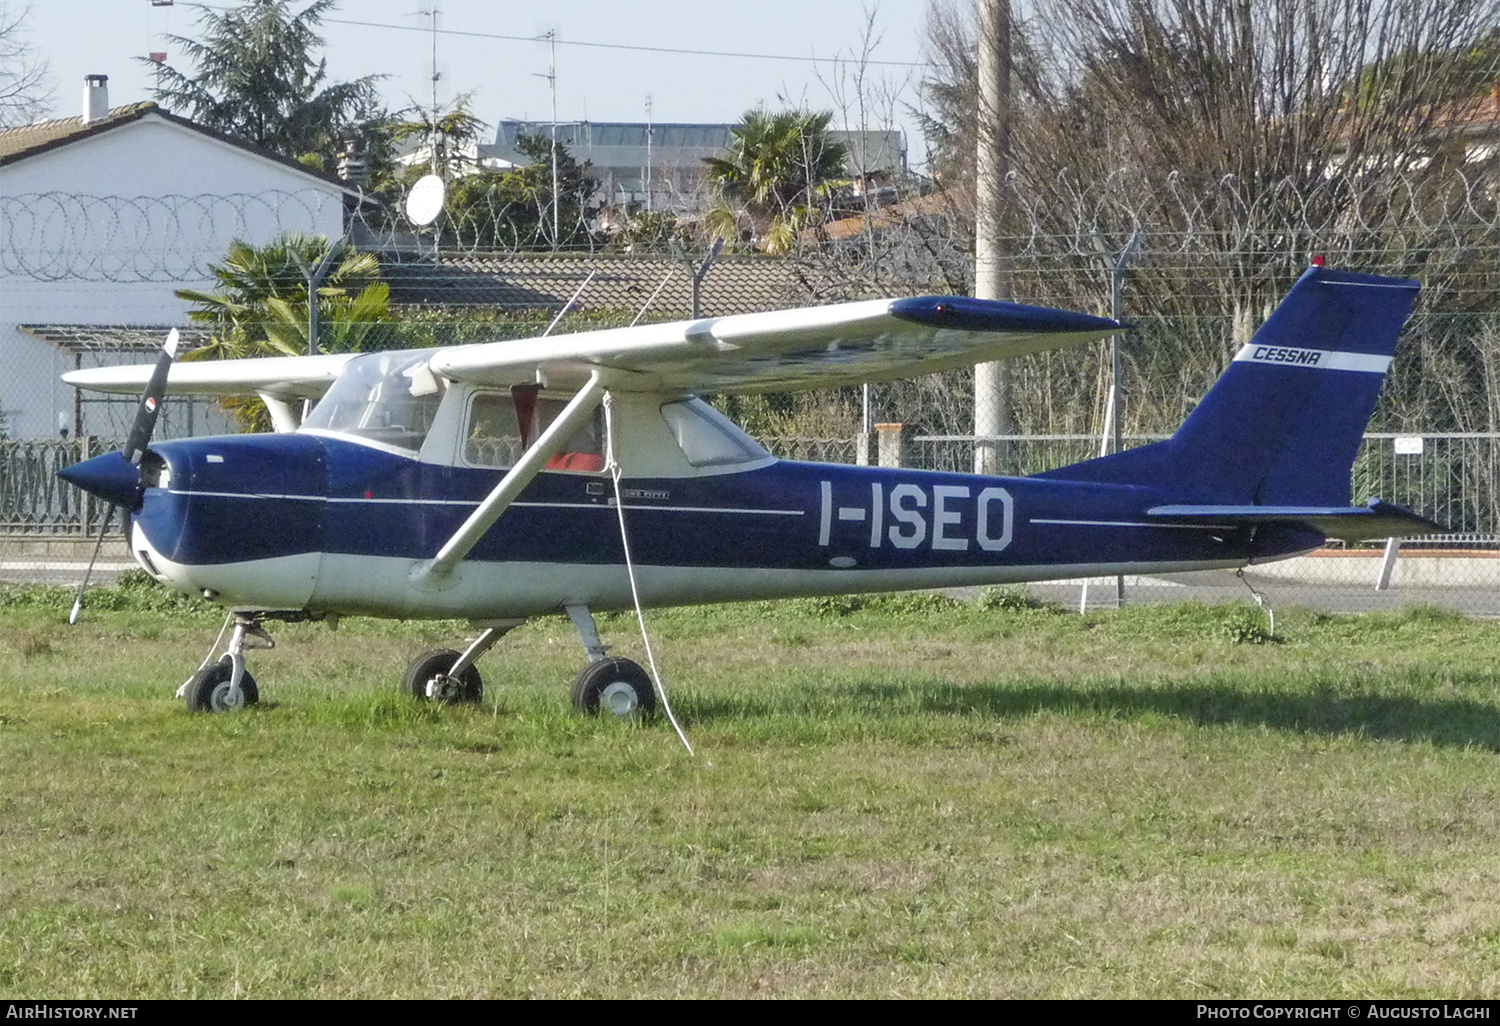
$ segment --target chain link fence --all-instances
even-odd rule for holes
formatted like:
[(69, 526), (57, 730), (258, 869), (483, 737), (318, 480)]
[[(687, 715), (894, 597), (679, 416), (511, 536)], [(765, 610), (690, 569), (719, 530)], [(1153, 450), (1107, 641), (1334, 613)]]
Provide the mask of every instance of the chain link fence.
[[(1315, 254), (1336, 266), (1417, 277), (1424, 287), (1355, 469), (1355, 493), (1396, 501), (1452, 526), (1454, 535), (1406, 544), (1385, 589), (1377, 591), (1382, 549), (1329, 550), (1253, 577), (1258, 586), (1296, 586), (1299, 601), (1331, 608), (1419, 600), (1500, 615), (1496, 509), (1500, 474), (1500, 188), (1490, 163), (1380, 170), (1325, 179), (1266, 183), (1125, 171), (1085, 184), (1064, 173), (1041, 179), (1017, 171), (1007, 182), (1005, 244), (1013, 294), (1020, 301), (1105, 313), (1112, 287), (1119, 286), (1129, 333), (1122, 346), (1125, 445), (1170, 434)], [(418, 268), (429, 299), (451, 317), (495, 318), (483, 294), (469, 297), (475, 282), (510, 281), (531, 261), (526, 287), (506, 294), (507, 309), (554, 308), (586, 278), (586, 261), (530, 260), (500, 222), (515, 212), (487, 206), (423, 232), (402, 224), (389, 205), (312, 193), (266, 193), (256, 195), (127, 197), (38, 194), (0, 198), (0, 284), (10, 295), (49, 287), (62, 299), (131, 287), (169, 296), (174, 285), (209, 283), (208, 264), (223, 262), (228, 237), (262, 243), (283, 232), (314, 232), (336, 212), (347, 240), (380, 256), (384, 268)], [(809, 230), (792, 257), (742, 260), (757, 275), (774, 266), (778, 285), (761, 289), (763, 307), (897, 294), (967, 292), (974, 277), (963, 197), (940, 192), (899, 200), (864, 218), (861, 232), (845, 238)], [(865, 413), (846, 395), (837, 411), (815, 396), (793, 397), (773, 419), (747, 425), (780, 456), (826, 462), (874, 462), (869, 430), (877, 420), (908, 425), (907, 466), (967, 472), (974, 466), (973, 373), (956, 372), (936, 378), (871, 386)], [(53, 574), (93, 541), (103, 515), (54, 478), (56, 468), (122, 428), (134, 403), (117, 400), (84, 407), (93, 420), (70, 440), (0, 440), (0, 577)], [(1014, 361), (1009, 406), (1016, 436), (996, 440), (1004, 473), (1030, 473), (1098, 455), (1109, 382), (1107, 348), (1101, 345)], [(658, 282), (623, 278), (613, 269), (583, 289), (582, 306), (628, 318), (649, 301)], [(207, 406), (172, 423), (174, 434), (221, 429), (225, 419)], [(1127, 587), (1127, 600), (1189, 587), (1142, 580)], [(711, 285), (753, 273), (722, 264), (708, 273)], [(77, 360), (66, 352), (49, 371), (48, 386)], [(619, 248), (604, 237), (585, 233), (598, 254)], [(453, 332), (455, 340), (486, 337), (483, 328)], [(122, 565), (128, 554), (112, 541), (105, 549)], [(719, 314), (709, 287), (703, 314)], [(1244, 585), (1234, 579), (1223, 586), (1244, 597)], [(396, 318), (428, 317), (408, 306)], [(181, 303), (159, 321), (181, 319)], [(1128, 273), (1115, 273), (1128, 246)], [(510, 259), (476, 268), (475, 259)]]

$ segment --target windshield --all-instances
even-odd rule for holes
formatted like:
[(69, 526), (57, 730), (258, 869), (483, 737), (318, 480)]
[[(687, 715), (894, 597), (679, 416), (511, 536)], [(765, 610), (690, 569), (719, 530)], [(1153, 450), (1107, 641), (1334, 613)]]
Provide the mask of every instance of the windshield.
[(305, 429), (318, 429), (350, 435), (414, 452), (421, 448), (442, 399), (442, 387), (426, 366), (431, 352), (389, 352), (364, 355), (351, 360), (302, 425)]

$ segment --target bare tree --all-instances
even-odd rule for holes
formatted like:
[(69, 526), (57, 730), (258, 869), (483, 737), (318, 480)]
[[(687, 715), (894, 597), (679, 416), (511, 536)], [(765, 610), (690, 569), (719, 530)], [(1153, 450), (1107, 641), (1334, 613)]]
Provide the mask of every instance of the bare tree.
[(0, 0), (0, 129), (28, 123), (46, 113), (50, 106), (51, 94), (47, 62), (36, 54), (27, 37), (25, 23), (29, 13), (29, 6), (16, 7)]
[[(1300, 270), (1318, 253), (1342, 263), (1423, 278), (1425, 312), (1495, 310), (1496, 159), (1485, 127), (1499, 121), (1500, 4), (1493, 0), (1019, 0), (1015, 5), (1013, 159), (1004, 217), (1015, 248), (1016, 296), (1029, 301), (1102, 308), (1108, 285), (1106, 261), (1136, 230), (1144, 233), (1128, 310), (1142, 330), (1129, 352), (1133, 429), (1159, 430), (1177, 422)], [(964, 248), (972, 228), (973, 165), (979, 114), (973, 0), (930, 0), (926, 43), (936, 71), (926, 80), (921, 110), (934, 173), (948, 202), (954, 249)], [(1484, 377), (1475, 344), (1430, 320), (1402, 359), (1421, 368), (1388, 390), (1387, 409), (1438, 411), (1432, 421), (1455, 420), (1464, 382)], [(1075, 401), (1034, 403), (1016, 417), (1023, 430), (1058, 430), (1086, 415), (1087, 396), (1074, 384), (1094, 376), (1077, 354), (1054, 354), (1018, 365), (1017, 372), (1038, 386), (1020, 393)]]
[[(1014, 193), (1030, 204), (1029, 221), (1057, 212), (1053, 230), (1075, 232), (1080, 197), (1143, 189), (1205, 197), (1221, 182), (1216, 201), (1176, 205), (1166, 196), (1160, 208), (1176, 229), (1218, 230), (1242, 242), (1222, 274), (1247, 325), (1292, 269), (1306, 264), (1308, 252), (1273, 243), (1292, 224), (1328, 224), (1378, 194), (1362, 187), (1374, 179), (1426, 170), (1436, 180), (1500, 71), (1500, 5), (1494, 0), (1032, 0), (1015, 32)], [(926, 121), (938, 171), (963, 200), (972, 190), (972, 126), (977, 121), (972, 14), (955, 0), (934, 0), (928, 19), (929, 50), (938, 70), (926, 83)], [(1097, 206), (1091, 228), (1118, 246), (1135, 226), (1112, 220), (1106, 204)], [(1404, 193), (1390, 200), (1406, 204), (1421, 199)], [(1269, 250), (1281, 250), (1281, 260), (1266, 260)]]

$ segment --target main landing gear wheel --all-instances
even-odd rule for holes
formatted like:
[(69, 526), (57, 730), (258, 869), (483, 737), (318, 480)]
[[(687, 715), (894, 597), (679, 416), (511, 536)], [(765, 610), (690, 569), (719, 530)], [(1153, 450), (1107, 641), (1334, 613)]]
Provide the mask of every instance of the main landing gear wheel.
[(448, 671), (460, 657), (460, 653), (450, 649), (434, 649), (420, 655), (409, 665), (402, 682), (402, 692), (420, 700), (431, 698), (450, 704), (471, 704), (480, 702), (483, 694), (482, 677), (472, 664), (455, 679), (448, 676)]
[(200, 670), (189, 682), (186, 689), (186, 701), (188, 710), (215, 713), (233, 711), (256, 704), (259, 700), (258, 688), (254, 679), (249, 672), (243, 672), (237, 694), (231, 693), (232, 667), (230, 660), (226, 659)]
[(647, 719), (655, 713), (656, 697), (650, 677), (641, 666), (628, 659), (613, 657), (590, 663), (577, 677), (571, 694), (574, 707), (588, 714), (608, 713), (618, 716), (638, 715)]

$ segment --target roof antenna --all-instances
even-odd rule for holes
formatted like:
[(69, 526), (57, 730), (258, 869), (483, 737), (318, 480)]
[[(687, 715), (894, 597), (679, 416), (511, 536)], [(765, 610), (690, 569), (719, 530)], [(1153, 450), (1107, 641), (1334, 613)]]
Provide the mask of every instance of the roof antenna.
[(629, 326), (632, 327), (636, 326), (672, 278), (675, 272), (670, 269), (656, 289), (641, 308)]
[(430, 142), (431, 150), (432, 174), (441, 174), (439, 166), (438, 149), (440, 111), (438, 105), (437, 91), (440, 74), (437, 67), (437, 21), (440, 11), (435, 1), (426, 13), (430, 16), (431, 28), (431, 89), (432, 111), (432, 137)]

